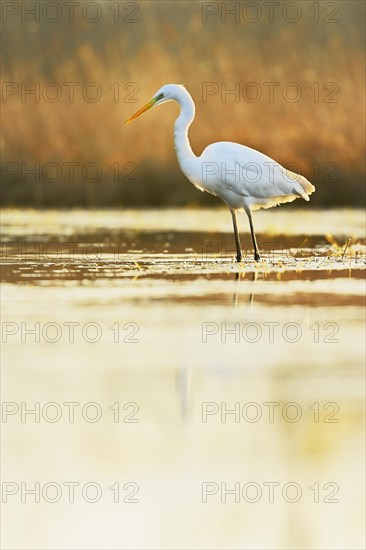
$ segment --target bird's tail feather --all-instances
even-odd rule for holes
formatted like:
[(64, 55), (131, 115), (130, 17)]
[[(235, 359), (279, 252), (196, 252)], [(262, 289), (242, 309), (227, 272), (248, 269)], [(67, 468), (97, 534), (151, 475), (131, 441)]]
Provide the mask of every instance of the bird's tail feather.
[(300, 195), (304, 200), (309, 201), (309, 195), (313, 193), (315, 190), (315, 186), (306, 179), (305, 177), (295, 173), (288, 170), (286, 170), (288, 176), (293, 179), (299, 184), (298, 189)]

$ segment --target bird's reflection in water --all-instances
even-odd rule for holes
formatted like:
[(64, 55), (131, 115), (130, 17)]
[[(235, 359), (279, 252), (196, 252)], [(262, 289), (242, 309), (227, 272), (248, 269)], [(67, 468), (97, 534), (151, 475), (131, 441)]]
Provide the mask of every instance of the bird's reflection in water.
[(176, 393), (178, 397), (180, 407), (180, 411), (181, 417), (183, 421), (187, 419), (189, 408), (188, 402), (189, 400), (189, 370), (185, 367), (179, 367), (176, 371), (175, 378), (175, 383)]
[[(192, 392), (192, 372), (190, 368), (182, 365), (177, 368), (175, 374), (175, 388), (180, 410), (181, 420), (186, 421), (189, 415), (190, 409), (190, 404)], [(245, 279), (252, 282), (251, 289), (246, 303), (252, 308), (254, 301), (254, 286), (258, 276), (258, 272), (255, 271), (248, 274), (244, 271), (235, 273), (234, 277), (235, 283), (235, 289), (232, 300), (232, 304), (235, 308), (238, 307), (240, 288), (239, 289), (240, 281)]]
[[(235, 290), (233, 296), (232, 302), (234, 307), (238, 307), (238, 300), (240, 288), (239, 287), (240, 281), (244, 279), (247, 273), (238, 271), (235, 275)], [(252, 287), (248, 297), (248, 304), (253, 305), (254, 301), (254, 288), (255, 282), (258, 277), (258, 271), (254, 271), (248, 275), (248, 279), (252, 281)]]

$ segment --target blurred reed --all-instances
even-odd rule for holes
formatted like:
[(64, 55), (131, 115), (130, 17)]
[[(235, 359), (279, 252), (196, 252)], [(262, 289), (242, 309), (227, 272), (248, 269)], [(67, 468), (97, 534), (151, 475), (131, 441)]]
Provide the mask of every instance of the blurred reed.
[[(217, 205), (217, 199), (197, 192), (181, 174), (175, 158), (172, 130), (173, 121), (178, 112), (177, 106), (163, 106), (126, 128), (122, 123), (165, 83), (184, 83), (196, 102), (197, 111), (190, 135), (193, 150), (198, 154), (211, 142), (225, 140), (239, 142), (258, 149), (284, 164), (297, 163), (301, 172), (318, 186), (310, 204), (316, 206), (359, 205), (363, 197), (364, 114), (363, 43), (363, 2), (340, 2), (339, 21), (334, 23), (315, 23), (306, 2), (298, 2), (303, 8), (303, 19), (291, 24), (282, 19), (255, 23), (228, 18), (223, 24), (218, 16), (203, 22), (201, 2), (143, 2), (139, 4), (138, 23), (114, 23), (108, 17), (93, 25), (84, 21), (79, 13), (73, 23), (63, 19), (56, 24), (12, 21), (4, 25), (2, 85), (10, 82), (30, 88), (37, 82), (41, 91), (40, 101), (36, 103), (30, 94), (22, 102), (20, 92), (1, 99), (3, 116), (1, 146), (3, 162), (31, 167), (35, 164), (58, 163), (62, 170), (58, 180), (52, 182), (43, 175), (21, 179), (19, 172), (2, 177), (3, 205), (56, 206), (157, 206), (195, 204)], [(96, 102), (86, 101), (80, 90), (90, 82), (98, 83), (103, 95)], [(295, 81), (302, 94), (298, 102), (285, 101), (282, 94), (283, 86)], [(59, 83), (63, 96), (55, 102), (42, 98), (42, 92), (50, 82)], [(243, 89), (250, 81), (261, 85), (262, 97), (255, 102), (243, 97)], [(89, 181), (81, 169), (88, 163), (97, 163), (103, 173), (98, 181)], [(219, 92), (206, 97), (203, 92), (207, 83), (216, 83)], [(234, 88), (239, 82), (240, 98), (220, 93)], [(269, 101), (268, 86), (264, 83), (276, 83), (273, 102)], [(76, 82), (74, 102), (69, 101), (69, 82)], [(70, 179), (70, 170), (65, 163), (76, 163), (74, 182)], [(120, 166), (119, 182), (114, 181), (114, 168)]]

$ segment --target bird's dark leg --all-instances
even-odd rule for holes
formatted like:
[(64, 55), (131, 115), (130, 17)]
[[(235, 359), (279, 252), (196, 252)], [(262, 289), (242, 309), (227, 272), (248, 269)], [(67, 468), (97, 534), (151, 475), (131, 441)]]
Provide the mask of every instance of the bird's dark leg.
[(251, 232), (252, 239), (254, 247), (254, 257), (255, 261), (259, 261), (260, 260), (260, 256), (258, 247), (254, 230), (252, 219), (252, 215), (250, 209), (247, 210), (247, 215), (248, 215)]
[(236, 247), (237, 254), (236, 257), (238, 263), (242, 260), (242, 256), (240, 240), (238, 232), (236, 218), (236, 214), (235, 210), (231, 209), (230, 210), (232, 217), (234, 231)]

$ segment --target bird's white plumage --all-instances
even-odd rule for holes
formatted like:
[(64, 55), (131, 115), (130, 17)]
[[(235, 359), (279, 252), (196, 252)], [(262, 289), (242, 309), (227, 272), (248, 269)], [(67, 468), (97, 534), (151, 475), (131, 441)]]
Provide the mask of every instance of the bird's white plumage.
[(198, 159), (200, 166), (200, 171), (194, 184), (207, 191), (218, 196), (231, 207), (237, 209), (245, 209), (249, 207), (253, 210), (270, 207), (280, 203), (293, 201), (300, 196), (307, 200), (309, 195), (315, 190), (314, 186), (303, 177), (287, 170), (271, 158), (249, 147), (231, 142), (220, 142), (209, 145)]
[(181, 112), (175, 124), (175, 145), (180, 166), (187, 177), (198, 189), (206, 191), (219, 197), (231, 208), (242, 210), (266, 208), (282, 203), (292, 201), (299, 197), (309, 200), (308, 195), (315, 190), (314, 186), (303, 177), (287, 170), (274, 160), (260, 152), (246, 146), (231, 142), (219, 142), (209, 145), (199, 157), (192, 152), (188, 139), (188, 129), (194, 118), (195, 110), (193, 100), (184, 86), (170, 84), (164, 86), (155, 94), (154, 98), (162, 97), (156, 101), (155, 105), (173, 100), (177, 101), (181, 108)]
[(201, 191), (206, 191), (221, 198), (230, 208), (233, 219), (237, 250), (237, 260), (241, 259), (240, 243), (236, 225), (235, 210), (244, 210), (248, 214), (255, 251), (255, 259), (259, 259), (259, 255), (252, 222), (251, 211), (261, 208), (268, 208), (283, 203), (292, 201), (300, 197), (308, 202), (310, 193), (315, 192), (315, 187), (305, 178), (286, 169), (269, 157), (258, 151), (246, 146), (231, 142), (219, 142), (209, 145), (200, 156), (196, 156), (191, 149), (188, 137), (188, 130), (195, 116), (195, 108), (193, 100), (184, 85), (168, 84), (159, 89), (151, 100), (126, 122), (129, 122), (153, 106), (162, 104), (169, 101), (177, 101), (180, 107), (180, 114), (174, 124), (174, 139), (177, 156), (181, 169), (188, 179)]

